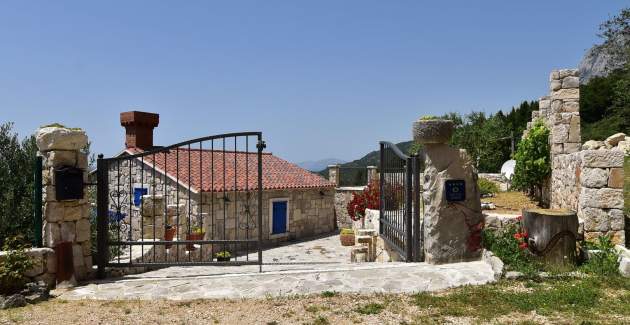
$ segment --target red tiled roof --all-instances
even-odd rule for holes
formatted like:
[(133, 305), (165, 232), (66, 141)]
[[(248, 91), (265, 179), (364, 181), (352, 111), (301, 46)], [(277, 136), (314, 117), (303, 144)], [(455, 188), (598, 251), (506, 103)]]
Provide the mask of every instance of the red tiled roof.
[[(167, 153), (158, 153), (145, 156), (141, 159), (152, 167), (154, 158), (156, 169), (166, 172), (171, 179), (178, 180), (185, 188), (190, 184), (192, 190), (196, 192), (201, 188), (203, 192), (237, 191), (258, 189), (257, 178), (258, 172), (257, 153), (251, 153), (229, 151), (205, 150), (180, 148), (171, 150)], [(269, 153), (262, 153), (263, 174), (262, 181), (264, 190), (334, 187), (333, 183), (320, 176), (315, 174), (275, 156)], [(130, 154), (143, 153), (142, 149), (132, 148), (125, 151)], [(225, 169), (223, 168), (225, 160)]]

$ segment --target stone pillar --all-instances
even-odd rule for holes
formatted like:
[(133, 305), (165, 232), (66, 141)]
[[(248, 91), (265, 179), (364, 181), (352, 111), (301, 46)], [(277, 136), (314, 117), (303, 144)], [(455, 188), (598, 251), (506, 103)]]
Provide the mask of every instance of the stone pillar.
[(82, 196), (76, 199), (57, 200), (57, 193), (60, 189), (55, 178), (55, 170), (64, 167), (73, 167), (79, 169), (84, 183), (87, 181), (87, 154), (81, 150), (87, 146), (88, 139), (84, 131), (80, 129), (71, 129), (60, 126), (41, 127), (36, 134), (36, 141), (40, 154), (44, 159), (43, 174), (43, 182), (44, 186), (43, 193), (44, 210), (43, 217), (43, 238), (45, 247), (54, 248), (61, 242), (72, 242), (72, 251), (75, 280), (81, 280), (87, 278), (92, 270), (91, 241), (91, 226), (89, 216), (90, 206), (84, 191)]
[(378, 171), (376, 166), (367, 166), (367, 184), (369, 184), (373, 182), (378, 180)]
[(553, 70), (550, 76), (550, 88), (551, 92), (549, 98), (551, 103), (549, 120), (550, 124), (551, 132), (550, 140), (552, 155), (573, 153), (580, 151), (581, 147), (580, 121), (579, 110), (579, 70), (575, 69)]
[[(483, 218), (477, 181), (477, 173), (470, 157), (464, 149), (451, 148), (447, 144), (452, 135), (454, 128), (452, 121), (444, 120), (420, 120), (414, 123), (414, 140), (424, 145), (426, 157), (423, 182), (424, 220), (424, 243), (425, 261), (432, 264), (454, 263), (481, 259), (481, 231), (483, 227)], [(448, 201), (446, 184), (449, 180), (464, 181), (463, 189), (465, 196), (457, 198), (453, 196)]]
[(329, 177), (329, 181), (335, 184), (336, 188), (340, 186), (340, 166), (338, 165), (329, 165), (328, 168)]

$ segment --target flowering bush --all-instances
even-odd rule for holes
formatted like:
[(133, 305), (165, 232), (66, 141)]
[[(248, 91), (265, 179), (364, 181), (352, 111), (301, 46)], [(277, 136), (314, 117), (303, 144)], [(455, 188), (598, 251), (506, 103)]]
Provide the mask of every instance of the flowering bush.
[(522, 217), (518, 218), (519, 223), (508, 226), (500, 230), (484, 229), (482, 235), (483, 246), (491, 251), (505, 263), (507, 269), (521, 272), (531, 276), (536, 274), (543, 268), (538, 261), (534, 260), (533, 256), (528, 249), (528, 234), (521, 225)]
[(380, 209), (380, 189), (378, 181), (373, 181), (365, 188), (363, 192), (354, 193), (351, 201), (347, 205), (347, 211), (350, 217), (353, 221), (357, 221), (364, 217), (366, 209)]

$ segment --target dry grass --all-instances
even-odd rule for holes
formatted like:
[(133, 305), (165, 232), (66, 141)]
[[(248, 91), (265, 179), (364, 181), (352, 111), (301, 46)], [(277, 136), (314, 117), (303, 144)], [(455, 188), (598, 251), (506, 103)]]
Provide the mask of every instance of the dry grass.
[(504, 214), (521, 214), (522, 209), (530, 208), (534, 208), (538, 207), (537, 202), (531, 199), (522, 192), (498, 192), (495, 197), (482, 199), (482, 202), (490, 202), (495, 204), (497, 208), (496, 210), (489, 210), (488, 212)]
[(446, 323), (467, 324), (490, 323), (527, 324), (577, 324), (585, 322), (608, 323), (630, 323), (630, 280), (618, 278), (594, 278), (589, 280), (579, 279), (568, 279), (542, 282), (538, 281), (504, 281), (492, 285), (457, 288), (433, 294), (399, 295), (357, 295), (329, 293), (313, 296), (298, 296), (263, 299), (172, 301), (71, 301), (54, 300), (36, 305), (7, 311), (0, 311), (0, 324), (212, 324), (423, 324), (442, 324)]

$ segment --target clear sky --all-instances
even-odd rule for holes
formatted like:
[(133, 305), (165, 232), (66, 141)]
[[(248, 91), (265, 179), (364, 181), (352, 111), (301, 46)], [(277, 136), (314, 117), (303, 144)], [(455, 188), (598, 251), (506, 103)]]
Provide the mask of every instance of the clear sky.
[(401, 141), (410, 139), (411, 122), (422, 115), (479, 110), (490, 112), (509, 108), (524, 100), (533, 100), (547, 93), (549, 71), (555, 68), (576, 67), (585, 50), (597, 42), (597, 26), (629, 3), (625, 1), (504, 1), (323, 1), (269, 1), (3, 1), (0, 5), (0, 122), (13, 121), (21, 137), (32, 132), (40, 125), (55, 122), (86, 129), (93, 143), (93, 150), (109, 156), (121, 150), (124, 142), (118, 113), (129, 110), (141, 110), (160, 113), (161, 122), (155, 133), (157, 144), (165, 145), (196, 137), (232, 131), (264, 131), (269, 150), (293, 162), (334, 157), (349, 160), (376, 149), (379, 140)]

